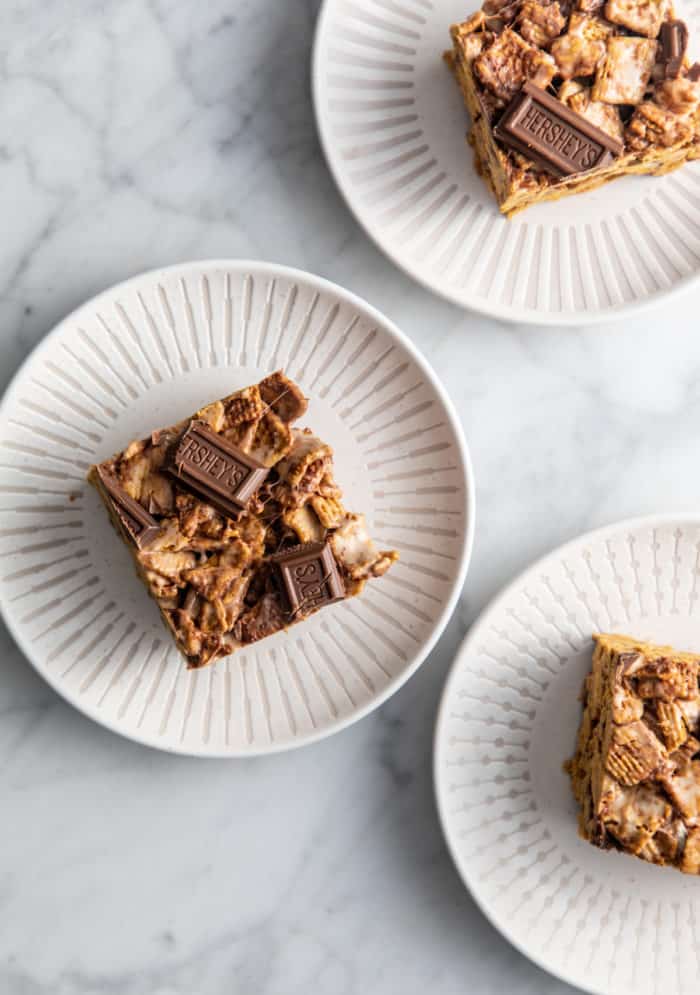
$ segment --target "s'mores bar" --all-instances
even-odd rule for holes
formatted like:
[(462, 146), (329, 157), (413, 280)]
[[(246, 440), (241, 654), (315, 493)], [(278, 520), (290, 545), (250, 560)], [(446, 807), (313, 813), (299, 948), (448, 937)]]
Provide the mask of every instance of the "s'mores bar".
[(364, 516), (347, 511), (333, 477), (333, 450), (309, 429), (293, 426), (307, 411), (307, 401), (298, 386), (278, 371), (258, 383), (201, 408), (188, 419), (128, 445), (122, 452), (90, 468), (89, 478), (99, 491), (113, 522), (130, 549), (138, 571), (190, 668), (201, 667), (300, 621), (325, 606), (360, 593), (367, 579), (383, 575), (399, 557), (395, 551), (378, 551), (367, 532)]
[(593, 189), (617, 177), (638, 173), (662, 174), (700, 156), (700, 64), (691, 65), (687, 55), (688, 30), (684, 22), (676, 18), (667, 0), (487, 0), (479, 11), (451, 28), (452, 47), (445, 55), (461, 89), (472, 123), (468, 139), (474, 150), (476, 168), (494, 194), (501, 212), (510, 216), (535, 203)]
[(614, 848), (656, 864), (673, 866), (689, 874), (700, 875), (700, 656), (618, 635), (596, 634), (592, 668), (583, 689), (583, 714), (574, 758), (566, 765), (580, 809), (579, 826), (582, 837), (600, 848)]

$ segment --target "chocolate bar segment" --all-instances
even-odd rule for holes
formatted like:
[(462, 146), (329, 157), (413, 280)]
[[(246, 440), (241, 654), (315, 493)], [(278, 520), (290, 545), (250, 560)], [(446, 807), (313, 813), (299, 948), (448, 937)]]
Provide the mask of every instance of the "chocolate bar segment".
[(508, 105), (494, 131), (495, 138), (531, 159), (537, 166), (558, 177), (571, 175), (608, 165), (614, 155), (620, 155), (623, 149), (622, 143), (593, 125), (588, 120), (528, 81)]
[(139, 549), (144, 549), (154, 540), (161, 530), (156, 520), (136, 501), (124, 490), (114, 477), (98, 465), (97, 472), (99, 482), (109, 502), (113, 514), (120, 524), (125, 532)]
[(680, 74), (688, 43), (688, 28), (682, 20), (669, 20), (662, 25), (659, 37), (661, 49), (661, 60), (664, 67), (664, 74), (666, 79), (677, 78)]
[(177, 444), (169, 470), (186, 487), (227, 517), (236, 519), (247, 507), (250, 500), (270, 471), (253, 459), (236, 446), (213, 431), (203, 421), (191, 421)]
[(294, 617), (307, 615), (321, 607), (343, 599), (345, 595), (344, 585), (330, 545), (324, 541), (299, 545), (274, 555), (271, 560), (275, 567), (285, 593), (290, 615)]

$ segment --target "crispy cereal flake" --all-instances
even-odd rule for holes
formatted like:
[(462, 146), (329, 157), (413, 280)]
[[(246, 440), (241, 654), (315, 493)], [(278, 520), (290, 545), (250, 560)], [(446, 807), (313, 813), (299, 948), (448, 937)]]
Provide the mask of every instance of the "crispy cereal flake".
[(667, 0), (608, 0), (604, 8), (605, 16), (610, 22), (620, 25), (636, 33), (653, 39), (658, 36), (667, 6)]
[(604, 57), (598, 66), (592, 94), (593, 99), (615, 104), (638, 104), (643, 98), (655, 62), (657, 43), (647, 39), (624, 36), (616, 36), (608, 38)]

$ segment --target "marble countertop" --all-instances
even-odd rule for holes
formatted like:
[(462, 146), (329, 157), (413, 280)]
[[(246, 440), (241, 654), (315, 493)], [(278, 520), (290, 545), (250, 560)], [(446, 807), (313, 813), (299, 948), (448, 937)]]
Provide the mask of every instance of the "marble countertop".
[(462, 312), (417, 287), (393, 267), (358, 229), (334, 187), (320, 152), (309, 95), (309, 54), (318, 3), (313, 0), (214, 0), (198, 5), (168, 0), (4, 0), (0, 44), (0, 384), (3, 388), (21, 361), (56, 321), (92, 294), (142, 270), (190, 258), (244, 257), (274, 260), (317, 272), (365, 297), (400, 325), (428, 357), (457, 404), (471, 448), (479, 491), (475, 550), (462, 601), (441, 642), (418, 674), (382, 710), (319, 746), (249, 762), (206, 762), (168, 756), (123, 741), (71, 710), (34, 674), (4, 629), (0, 634), (0, 990), (3, 995), (230, 995), (343, 995), (573, 992), (520, 957), (488, 924), (462, 886), (444, 848), (432, 797), (431, 738), (438, 699), (449, 664), (469, 624), (497, 590), (533, 558), (583, 531), (628, 515), (699, 508), (700, 385), (699, 290), (645, 316), (584, 330), (509, 326)]

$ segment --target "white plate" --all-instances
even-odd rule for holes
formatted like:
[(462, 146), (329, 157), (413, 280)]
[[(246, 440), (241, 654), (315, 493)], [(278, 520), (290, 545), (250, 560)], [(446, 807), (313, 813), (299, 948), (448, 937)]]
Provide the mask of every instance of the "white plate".
[[(431, 370), (402, 333), (373, 308), (341, 288), (309, 274), (266, 263), (225, 261), (189, 264), (146, 274), (107, 291), (64, 320), (31, 355), (9, 388), (0, 411), (0, 601), (7, 624), (26, 656), (60, 694), (95, 720), (128, 737), (165, 749), (210, 757), (249, 755), (301, 745), (344, 727), (384, 701), (414, 672), (437, 640), (454, 607), (466, 573), (473, 533), (474, 490), (466, 445), (453, 408)], [(401, 552), (401, 563), (357, 599), (329, 608), (304, 623), (201, 671), (187, 672), (95, 492), (84, 480), (87, 467), (157, 427), (173, 423), (209, 401), (255, 381), (282, 366), (312, 399), (305, 422), (319, 431), (335, 450), (337, 478), (351, 508), (365, 512), (376, 540)]]
[[(464, 140), (468, 120), (458, 88), (440, 57), (450, 42), (448, 28), (480, 5), (471, 0), (326, 0), (318, 22), (313, 63), (313, 93), (321, 140), (335, 180), (359, 222), (395, 263), (424, 285), (460, 305), (509, 320), (557, 324), (580, 324), (632, 311), (689, 284), (700, 270), (700, 164), (692, 164), (664, 177), (632, 177), (614, 181), (600, 190), (531, 208), (509, 222), (500, 215), (486, 187), (474, 170), (472, 152)], [(700, 0), (675, 4), (689, 23), (695, 53), (700, 47)]]
[(525, 955), (568, 982), (600, 995), (697, 994), (700, 971), (700, 880), (623, 855), (598, 850), (577, 836), (577, 810), (562, 764), (572, 755), (581, 712), (580, 689), (590, 667), (593, 631), (617, 631), (693, 650), (700, 650), (700, 516), (640, 518), (598, 530), (565, 545), (527, 570), (494, 601), (473, 627), (457, 655), (442, 698), (435, 737), (435, 778), (439, 811), (447, 841), (458, 870), (487, 917)]

